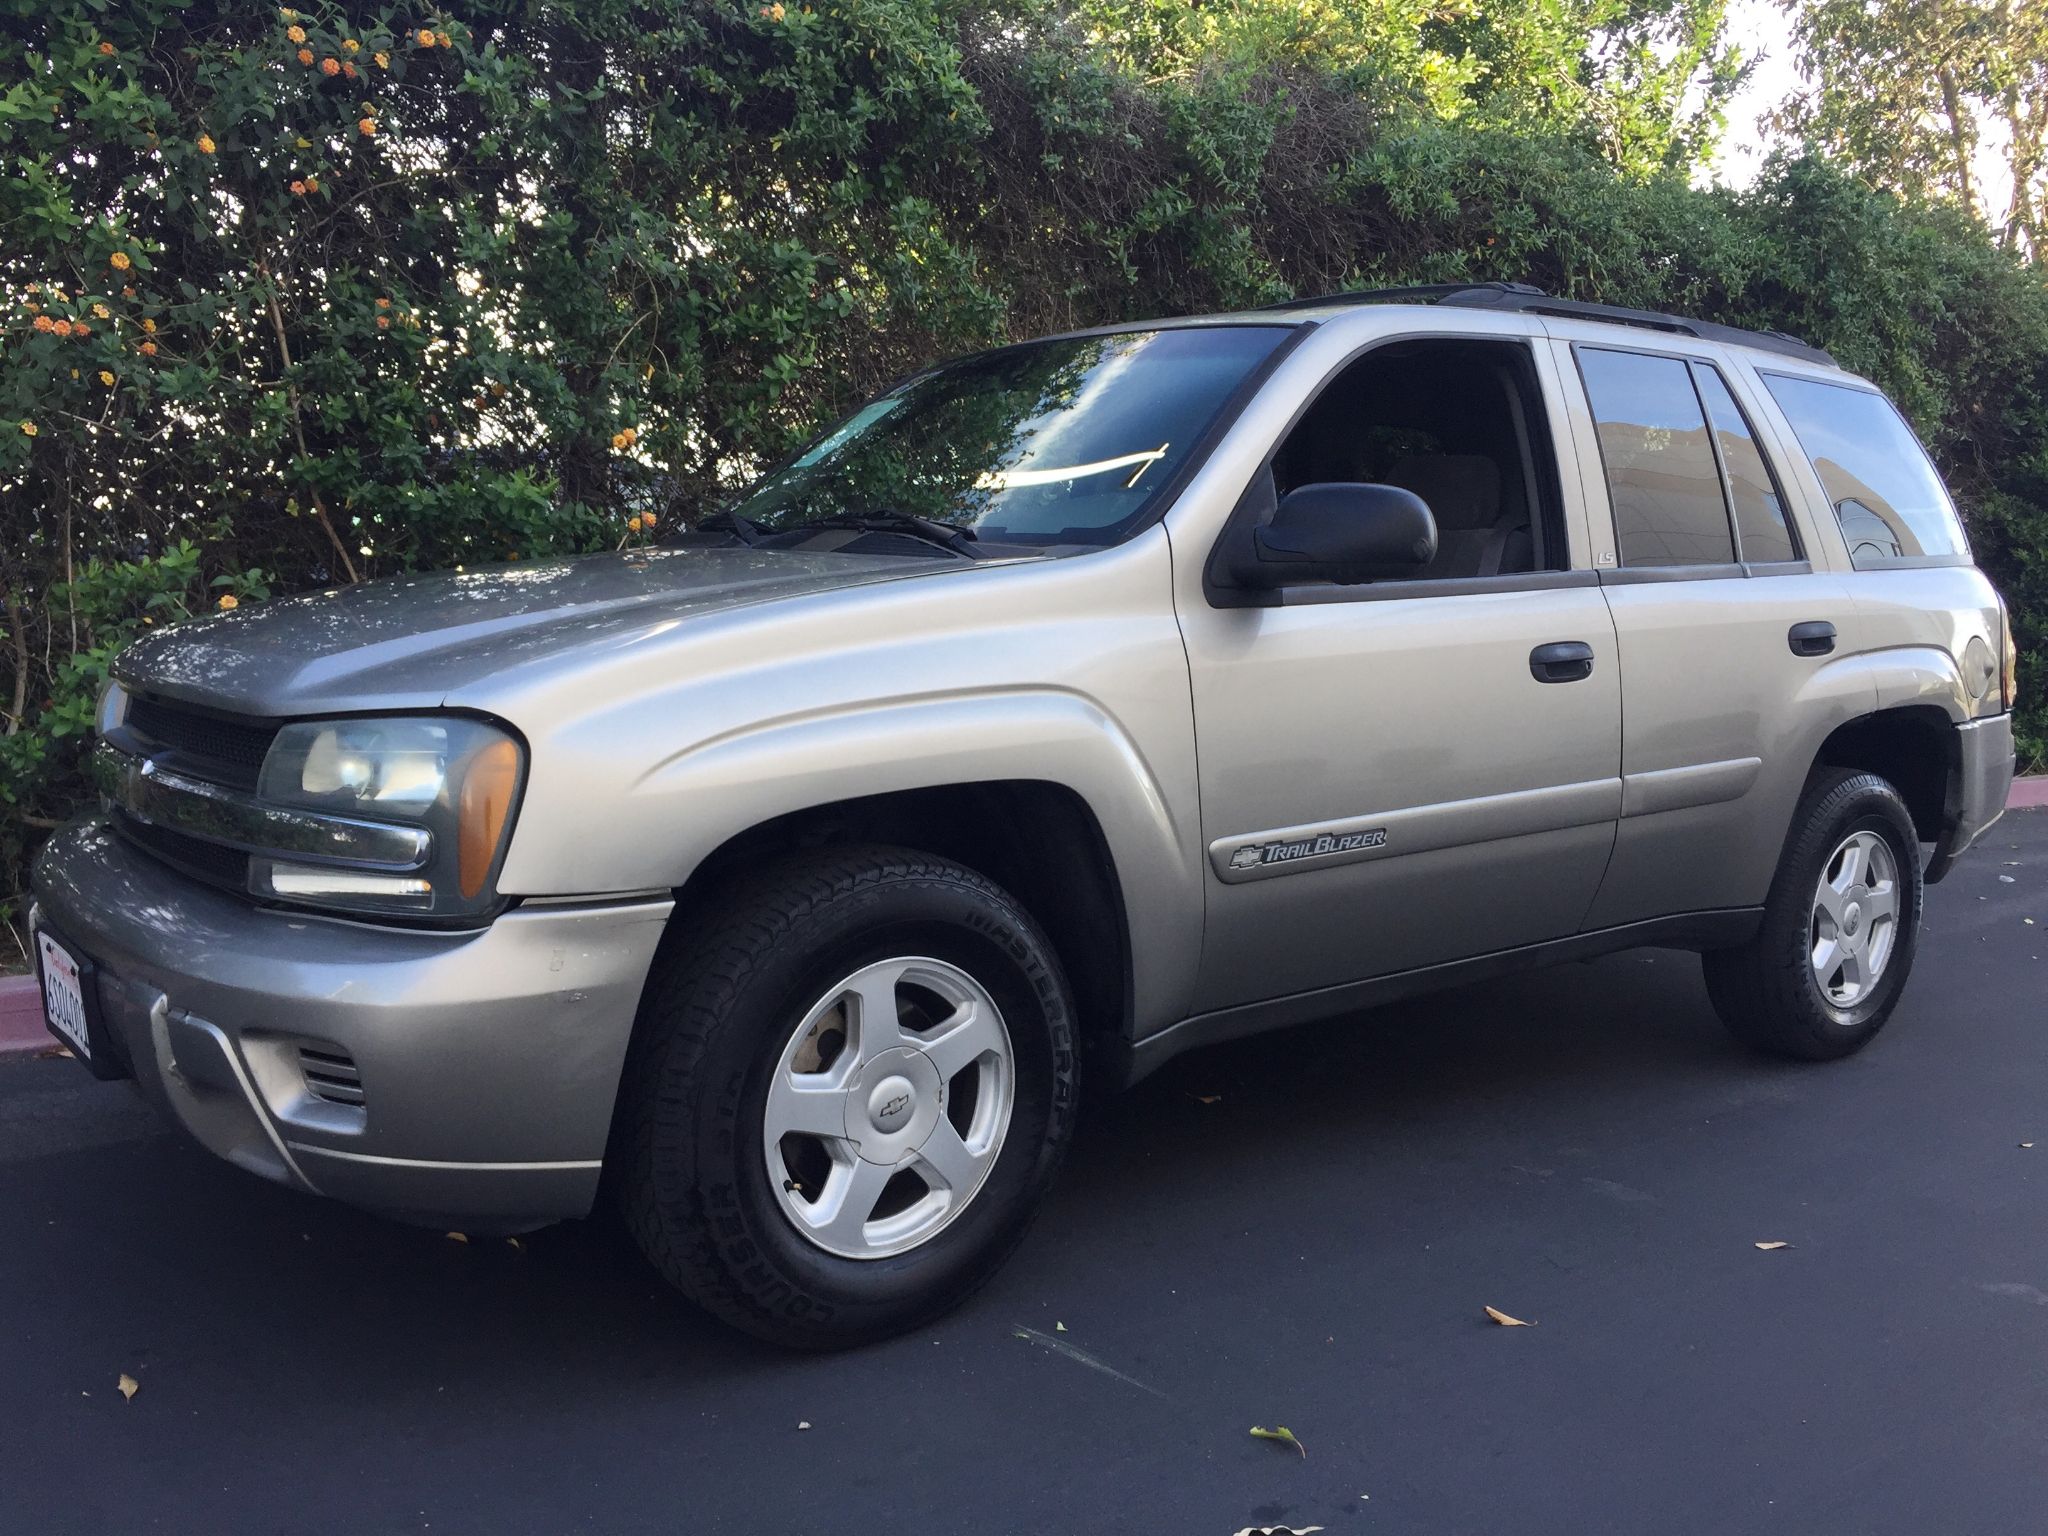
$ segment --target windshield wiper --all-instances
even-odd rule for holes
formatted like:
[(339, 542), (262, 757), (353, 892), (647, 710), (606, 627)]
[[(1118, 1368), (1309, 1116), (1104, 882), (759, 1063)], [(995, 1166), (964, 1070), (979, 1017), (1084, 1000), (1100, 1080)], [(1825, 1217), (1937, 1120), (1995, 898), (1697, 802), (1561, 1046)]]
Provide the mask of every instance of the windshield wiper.
[(764, 532), (759, 526), (731, 511), (720, 511), (701, 519), (692, 531), (729, 533), (746, 545), (752, 547), (760, 542)]
[(810, 520), (788, 530), (778, 529), (775, 533), (799, 534), (816, 529), (841, 529), (896, 533), (924, 540), (970, 559), (978, 557), (969, 546), (978, 536), (972, 528), (953, 525), (892, 509), (871, 509), (865, 512), (833, 515)]

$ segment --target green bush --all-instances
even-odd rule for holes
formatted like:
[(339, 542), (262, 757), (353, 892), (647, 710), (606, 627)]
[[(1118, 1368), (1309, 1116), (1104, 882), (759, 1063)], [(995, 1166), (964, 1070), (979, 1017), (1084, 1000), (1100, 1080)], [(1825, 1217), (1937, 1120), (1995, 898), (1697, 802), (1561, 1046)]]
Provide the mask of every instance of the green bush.
[[(503, 0), (451, 10), (333, 1), (282, 12), (164, 0), (54, 0), (15, 10), (0, 78), (0, 529), (1, 903), (17, 902), (32, 845), (86, 798), (81, 751), (108, 656), (135, 633), (219, 602), (411, 569), (605, 547), (631, 537), (630, 516), (687, 517), (897, 374), (939, 355), (1042, 331), (1381, 282), (1506, 277), (1570, 294), (1790, 329), (1823, 343), (1894, 391), (1936, 450), (2031, 649), (2048, 641), (2048, 300), (2038, 275), (1953, 214), (1907, 208), (1809, 159), (1781, 162), (1748, 194), (1693, 190), (1683, 173), (1701, 138), (1638, 28), (1613, 88), (1547, 92), (1530, 70), (1574, 70), (1589, 35), (1522, 27), (1526, 5), (1476, 4), (1448, 31), (1407, 0), (1386, 0), (1369, 25), (1345, 9), (1265, 1), (1222, 41), (1159, 4), (1114, 38), (1117, 9), (921, 0), (626, 4), (626, 0)], [(1691, 67), (1726, 76), (1702, 29), (1712, 5), (1679, 0), (1615, 13), (1676, 20)], [(2048, 750), (2048, 713), (2031, 697), (2021, 724), (2030, 755)], [(1342, 16), (1343, 43), (1326, 57), (1312, 43)], [(1509, 92), (1501, 58), (1534, 83)]]

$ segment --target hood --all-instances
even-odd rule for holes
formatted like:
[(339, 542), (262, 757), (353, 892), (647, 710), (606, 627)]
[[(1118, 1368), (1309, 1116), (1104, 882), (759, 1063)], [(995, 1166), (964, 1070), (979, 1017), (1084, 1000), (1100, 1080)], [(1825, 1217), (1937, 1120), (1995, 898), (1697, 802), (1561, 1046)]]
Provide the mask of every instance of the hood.
[(225, 710), (271, 718), (341, 710), (434, 706), (452, 691), (526, 662), (607, 644), (708, 614), (841, 588), (962, 570), (964, 561), (715, 547), (652, 549), (388, 579), (293, 597), (182, 623), (137, 641), (117, 658), (113, 674), (132, 689)]

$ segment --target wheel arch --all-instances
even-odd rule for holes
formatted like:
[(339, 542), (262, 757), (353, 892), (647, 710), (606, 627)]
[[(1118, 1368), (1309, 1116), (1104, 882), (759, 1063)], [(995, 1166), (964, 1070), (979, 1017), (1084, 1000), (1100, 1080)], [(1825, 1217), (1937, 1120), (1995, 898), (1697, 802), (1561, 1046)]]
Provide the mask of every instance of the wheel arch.
[(1821, 743), (1811, 764), (1814, 771), (1826, 768), (1857, 769), (1881, 775), (1898, 789), (1922, 842), (1938, 842), (1952, 819), (1961, 752), (1949, 710), (1934, 703), (1910, 703), (1874, 711), (1839, 724)]
[(699, 862), (677, 892), (671, 931), (687, 935), (693, 915), (753, 867), (804, 851), (856, 844), (886, 844), (945, 858), (982, 874), (1017, 898), (1045, 931), (1074, 994), (1080, 1038), (1090, 1053), (1119, 1045), (1131, 1036), (1134, 987), (1132, 935), (1121, 872), (1100, 819), (1083, 795), (1065, 784), (1034, 778), (941, 784), (858, 796), (787, 812), (732, 833)]

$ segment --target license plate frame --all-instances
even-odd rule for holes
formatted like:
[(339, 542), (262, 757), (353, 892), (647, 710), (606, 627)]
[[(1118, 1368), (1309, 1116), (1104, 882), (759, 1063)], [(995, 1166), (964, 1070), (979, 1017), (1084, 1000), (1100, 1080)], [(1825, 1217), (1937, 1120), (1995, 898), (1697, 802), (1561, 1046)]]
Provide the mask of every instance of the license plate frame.
[(32, 939), (46, 1028), (57, 1042), (65, 1047), (96, 1077), (107, 1081), (127, 1076), (126, 1069), (107, 1032), (98, 1008), (96, 966), (69, 938), (38, 923)]

